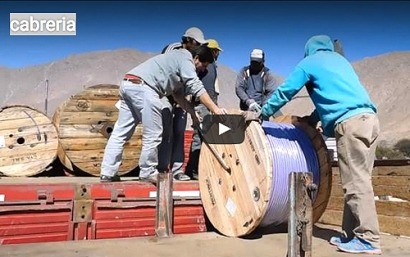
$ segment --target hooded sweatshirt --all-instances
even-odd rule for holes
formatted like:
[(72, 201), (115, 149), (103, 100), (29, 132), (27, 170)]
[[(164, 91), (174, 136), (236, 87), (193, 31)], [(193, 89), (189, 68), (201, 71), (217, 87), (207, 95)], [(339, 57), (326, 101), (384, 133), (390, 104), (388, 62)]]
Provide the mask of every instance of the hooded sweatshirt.
[(351, 117), (361, 113), (376, 113), (376, 108), (370, 99), (368, 94), (350, 63), (341, 55), (335, 52), (332, 40), (326, 35), (312, 36), (307, 42), (305, 48), (305, 58), (299, 62), (293, 71), (285, 81), (281, 84), (268, 101), (262, 108), (262, 117), (266, 118), (273, 114), (288, 102), (305, 86), (316, 108), (316, 112), (322, 124), (324, 135), (333, 137), (335, 125)]

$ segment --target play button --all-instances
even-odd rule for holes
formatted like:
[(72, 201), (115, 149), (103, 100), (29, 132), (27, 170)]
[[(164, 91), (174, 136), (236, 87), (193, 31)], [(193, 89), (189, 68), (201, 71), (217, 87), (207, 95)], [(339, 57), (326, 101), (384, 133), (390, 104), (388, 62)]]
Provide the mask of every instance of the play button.
[(203, 120), (202, 125), (202, 135), (205, 141), (210, 144), (239, 144), (243, 142), (245, 135), (245, 126), (246, 126), (244, 117), (241, 115), (206, 115)]
[(221, 123), (219, 123), (219, 135), (221, 135), (231, 130), (232, 129), (228, 127)]

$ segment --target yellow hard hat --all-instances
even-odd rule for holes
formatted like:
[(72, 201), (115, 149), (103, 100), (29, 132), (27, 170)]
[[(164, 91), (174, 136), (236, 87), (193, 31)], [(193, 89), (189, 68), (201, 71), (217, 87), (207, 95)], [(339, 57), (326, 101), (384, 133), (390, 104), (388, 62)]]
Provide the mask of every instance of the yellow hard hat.
[(214, 49), (218, 49), (219, 51), (223, 51), (221, 47), (220, 47), (218, 42), (214, 39), (209, 39), (207, 40), (208, 44), (207, 43), (208, 48)]

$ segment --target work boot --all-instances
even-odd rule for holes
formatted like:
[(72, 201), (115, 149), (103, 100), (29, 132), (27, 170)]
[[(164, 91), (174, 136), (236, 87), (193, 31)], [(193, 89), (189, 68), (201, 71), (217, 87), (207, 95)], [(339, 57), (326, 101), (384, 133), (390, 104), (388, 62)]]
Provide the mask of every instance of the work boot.
[(174, 175), (174, 179), (178, 181), (189, 181), (191, 178), (185, 174), (181, 172), (181, 173), (176, 174)]
[(158, 181), (158, 177), (157, 179), (158, 174), (156, 174), (146, 177), (141, 177), (140, 176), (139, 181), (144, 182), (151, 183), (149, 184), (157, 185)]
[(120, 177), (117, 175), (111, 176), (101, 175), (100, 178), (100, 182), (104, 183), (109, 182), (117, 182), (121, 181)]

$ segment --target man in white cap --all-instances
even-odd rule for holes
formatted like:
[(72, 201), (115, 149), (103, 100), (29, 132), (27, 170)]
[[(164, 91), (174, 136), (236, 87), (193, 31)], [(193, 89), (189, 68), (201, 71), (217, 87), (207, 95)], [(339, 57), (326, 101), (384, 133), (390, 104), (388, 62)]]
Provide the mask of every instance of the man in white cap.
[[(159, 154), (160, 158), (160, 162), (171, 162), (169, 163), (161, 164), (161, 166), (167, 166), (169, 165), (174, 177), (174, 179), (182, 181), (190, 180), (190, 177), (184, 173), (182, 169), (185, 155), (184, 150), (184, 136), (187, 123), (187, 112), (179, 106), (175, 101), (172, 96), (163, 99), (165, 101), (169, 101), (168, 106), (170, 106), (169, 115), (164, 115), (164, 124), (172, 124), (174, 130), (170, 131), (164, 131), (163, 140), (161, 145)], [(182, 41), (180, 42), (167, 45), (162, 51), (163, 54), (178, 49), (185, 49), (189, 50), (196, 46), (207, 44), (207, 42), (204, 38), (203, 32), (198, 27), (191, 27), (186, 30), (182, 37)], [(171, 149), (171, 159), (167, 158)], [(167, 132), (171, 132), (172, 134), (168, 134)]]
[[(235, 87), (236, 93), (240, 101), (240, 109), (244, 111), (250, 110), (248, 111), (260, 112), (262, 107), (267, 101), (277, 87), (278, 83), (273, 75), (265, 65), (265, 55), (262, 49), (253, 49), (250, 56), (250, 65), (242, 68), (237, 76)], [(280, 115), (279, 111), (276, 115)]]

